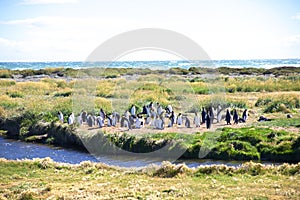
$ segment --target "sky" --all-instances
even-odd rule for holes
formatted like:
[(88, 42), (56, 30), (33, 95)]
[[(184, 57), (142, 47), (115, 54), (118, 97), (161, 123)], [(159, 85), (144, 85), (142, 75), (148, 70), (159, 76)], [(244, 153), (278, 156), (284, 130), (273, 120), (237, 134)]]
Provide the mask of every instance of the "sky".
[[(211, 59), (271, 59), (300, 58), (300, 1), (296, 0), (205, 0), (150, 0), (111, 0), (107, 1), (101, 0), (0, 0), (0, 61), (84, 61), (94, 49), (110, 38), (124, 32), (142, 28), (159, 28), (171, 30), (184, 35), (194, 41), (204, 49)], [(166, 60), (175, 59), (177, 57), (163, 51), (144, 51), (134, 52), (122, 58), (124, 60)]]

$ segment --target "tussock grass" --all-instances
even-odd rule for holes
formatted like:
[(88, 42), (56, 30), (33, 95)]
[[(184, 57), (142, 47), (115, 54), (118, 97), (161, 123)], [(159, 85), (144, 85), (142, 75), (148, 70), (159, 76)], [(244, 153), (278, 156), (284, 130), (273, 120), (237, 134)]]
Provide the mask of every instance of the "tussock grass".
[(290, 113), (295, 109), (299, 109), (300, 107), (300, 94), (282, 94), (277, 96), (271, 95), (266, 96), (263, 98), (259, 98), (255, 104), (255, 106), (259, 107), (260, 106), (265, 106), (264, 112), (267, 113), (279, 112)]
[(41, 199), (51, 198), (62, 199), (80, 198), (91, 199), (111, 198), (116, 199), (132, 198), (137, 199), (201, 199), (204, 195), (206, 199), (216, 199), (241, 198), (254, 199), (261, 198), (284, 199), (297, 199), (300, 191), (298, 182), (300, 170), (300, 165), (296, 164), (292, 165), (286, 164), (278, 166), (266, 166), (256, 163), (251, 162), (243, 164), (241, 167), (229, 167), (222, 165), (204, 166), (196, 168), (188, 168), (184, 164), (178, 165), (174, 165), (165, 161), (161, 166), (153, 165), (139, 169), (127, 169), (109, 166), (99, 163), (84, 162), (79, 164), (74, 165), (54, 162), (49, 158), (41, 159), (13, 161), (4, 159), (0, 159), (0, 166), (2, 170), (0, 175), (1, 179), (4, 184), (0, 184), (1, 198), (16, 199), (24, 198)]

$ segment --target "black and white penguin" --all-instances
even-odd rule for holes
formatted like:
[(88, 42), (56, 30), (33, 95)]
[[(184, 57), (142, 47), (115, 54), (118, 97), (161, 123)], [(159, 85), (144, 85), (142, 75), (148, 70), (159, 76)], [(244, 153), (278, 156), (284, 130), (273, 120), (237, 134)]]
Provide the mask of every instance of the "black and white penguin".
[(120, 124), (121, 122), (121, 127), (125, 127), (129, 129), (131, 129), (131, 125), (129, 119), (127, 119), (127, 118), (123, 116), (121, 119)]
[(104, 122), (106, 115), (106, 114), (102, 108), (100, 110), (100, 116), (102, 117), (103, 121)]
[(225, 119), (227, 124), (227, 125), (231, 125), (231, 115), (228, 109), (227, 108), (226, 115)]
[(239, 117), (237, 113), (236, 108), (234, 111), (233, 118), (234, 124), (238, 124), (239, 120)]
[(82, 122), (87, 122), (87, 112), (83, 110), (82, 111), (80, 115), (81, 115)]
[(200, 118), (197, 113), (196, 111), (195, 113), (194, 120), (194, 124), (196, 127), (200, 127)]
[(71, 125), (75, 123), (75, 117), (73, 113), (72, 112), (68, 118), (68, 124)]
[(135, 105), (132, 105), (130, 109), (130, 112), (132, 116), (136, 116), (136, 109)]
[(242, 118), (244, 121), (245, 123), (248, 117), (248, 110), (246, 109), (243, 111)]
[(186, 117), (185, 120), (185, 127), (187, 128), (191, 128), (191, 123), (188, 117)]
[(62, 112), (60, 110), (58, 113), (58, 118), (61, 123), (65, 122), (64, 121), (64, 117)]
[(202, 121), (201, 121), (203, 125), (206, 121), (206, 116), (207, 114), (204, 107), (203, 106), (201, 114)]
[(94, 117), (92, 115), (88, 115), (87, 118), (87, 123), (89, 127), (93, 127), (94, 123)]
[(177, 117), (177, 121), (176, 119), (177, 123), (177, 125), (180, 126), (183, 124), (182, 114), (180, 112)]
[(212, 123), (211, 117), (209, 111), (206, 116), (206, 121), (205, 119), (206, 123), (206, 128), (209, 129), (211, 128), (211, 121)]
[(175, 123), (175, 116), (176, 118), (174, 111), (172, 111), (170, 117), (169, 116), (170, 121), (168, 125), (168, 127), (172, 127)]

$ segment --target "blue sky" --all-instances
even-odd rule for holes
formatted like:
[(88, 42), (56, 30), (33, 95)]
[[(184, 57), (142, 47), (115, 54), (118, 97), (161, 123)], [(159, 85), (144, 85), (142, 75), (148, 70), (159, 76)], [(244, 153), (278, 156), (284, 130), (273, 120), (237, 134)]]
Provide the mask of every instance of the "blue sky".
[[(300, 1), (294, 0), (226, 0), (211, 0), (207, 1), (195, 0), (180, 1), (176, 0), (113, 0), (107, 1), (97, 0), (0, 0), (0, 61), (83, 61), (95, 48), (108, 39), (123, 32), (141, 28), (162, 28), (178, 32), (185, 35), (199, 44), (208, 54), (213, 59), (253, 59), (276, 58), (300, 58)], [(152, 60), (177, 59), (172, 55), (160, 52), (148, 51), (140, 51), (127, 56), (123, 60)]]

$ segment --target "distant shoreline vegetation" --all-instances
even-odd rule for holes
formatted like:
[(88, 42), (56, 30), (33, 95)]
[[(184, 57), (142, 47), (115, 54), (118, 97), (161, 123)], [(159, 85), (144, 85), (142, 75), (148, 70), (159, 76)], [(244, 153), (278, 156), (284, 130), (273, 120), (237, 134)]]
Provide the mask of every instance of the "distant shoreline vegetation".
[(195, 67), (191, 67), (188, 69), (178, 67), (166, 69), (137, 68), (83, 68), (79, 69), (69, 68), (68, 67), (64, 68), (63, 67), (59, 68), (30, 69), (18, 69), (14, 70), (8, 69), (0, 69), (0, 78), (13, 78), (17, 76), (24, 78), (29, 76), (46, 75), (53, 75), (59, 77), (71, 77), (75, 78), (79, 75), (94, 76), (95, 71), (99, 74), (96, 74), (105, 78), (116, 78), (120, 76), (137, 74), (135, 75), (161, 74), (188, 75), (194, 75), (211, 74), (211, 73), (223, 75), (253, 75), (260, 76), (264, 75), (283, 76), (300, 75), (300, 67), (282, 66), (284, 67), (277, 67), (268, 69), (262, 68), (241, 68), (221, 67), (215, 68)]

